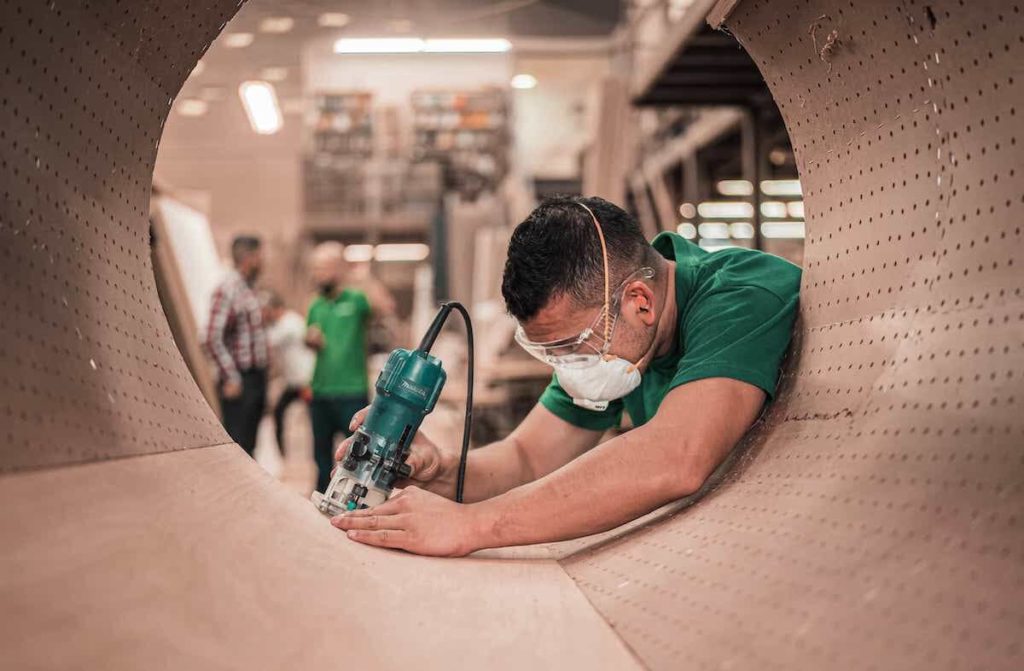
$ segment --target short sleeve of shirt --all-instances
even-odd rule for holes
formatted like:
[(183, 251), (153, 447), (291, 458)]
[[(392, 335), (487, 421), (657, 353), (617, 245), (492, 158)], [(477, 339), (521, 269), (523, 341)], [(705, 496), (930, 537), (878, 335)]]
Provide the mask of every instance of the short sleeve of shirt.
[(540, 398), (540, 404), (561, 419), (577, 427), (589, 430), (604, 431), (620, 424), (623, 411), (623, 402), (619, 400), (610, 402), (608, 408), (603, 411), (595, 411), (576, 405), (571, 398), (558, 383), (557, 376), (553, 375), (552, 380)]
[(771, 399), (774, 395), (781, 362), (789, 342), (796, 314), (797, 294), (784, 301), (771, 291), (751, 284), (719, 289), (703, 297), (684, 318), (683, 328), (685, 333), (684, 352), (676, 367), (676, 372), (669, 385), (671, 389), (696, 380), (717, 377), (737, 379), (761, 388)]
[(311, 326), (317, 323), (317, 315), (319, 306), (322, 300), (318, 297), (312, 300), (307, 311), (306, 325)]

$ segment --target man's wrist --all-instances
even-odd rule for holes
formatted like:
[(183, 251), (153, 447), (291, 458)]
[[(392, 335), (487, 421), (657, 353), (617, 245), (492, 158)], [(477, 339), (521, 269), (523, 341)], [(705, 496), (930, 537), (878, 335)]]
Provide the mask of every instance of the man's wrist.
[(502, 542), (498, 531), (501, 514), (499, 505), (495, 505), (495, 499), (489, 499), (481, 502), (466, 505), (466, 509), (471, 517), (470, 529), (471, 533), (471, 552), (506, 545)]

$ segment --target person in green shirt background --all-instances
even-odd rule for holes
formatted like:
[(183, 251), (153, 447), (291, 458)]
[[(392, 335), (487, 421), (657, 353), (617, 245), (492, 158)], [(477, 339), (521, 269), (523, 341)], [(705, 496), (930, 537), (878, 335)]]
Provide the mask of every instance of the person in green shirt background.
[(318, 352), (311, 385), (312, 397), (310, 409), (314, 441), (314, 455), (318, 470), (317, 491), (324, 491), (329, 482), (334, 463), (334, 439), (339, 434), (350, 435), (349, 423), (354, 413), (367, 405), (369, 386), (367, 366), (368, 347), (367, 336), (371, 312), (391, 312), (391, 302), (376, 295), (373, 306), (367, 293), (357, 288), (344, 286), (347, 275), (342, 243), (325, 241), (314, 250), (311, 260), (311, 274), (319, 293), (310, 305), (307, 317), (306, 344)]
[[(774, 394), (798, 309), (801, 269), (782, 259), (756, 250), (732, 248), (710, 253), (676, 234), (664, 232), (648, 243), (635, 219), (616, 205), (598, 198), (559, 197), (542, 202), (512, 233), (501, 287), (508, 312), (519, 322), (516, 340), (527, 352), (554, 368), (552, 381), (531, 412), (507, 438), (469, 451), (463, 504), (453, 502), (460, 454), (440, 448), (420, 432), (414, 439), (408, 461), (413, 473), (401, 492), (378, 506), (337, 516), (331, 522), (356, 541), (430, 555), (462, 555), (484, 548), (558, 541), (607, 530), (698, 490), (752, 425)], [(601, 442), (606, 430), (618, 424), (626, 412), (635, 428)], [(357, 426), (365, 415), (360, 411), (352, 422)]]

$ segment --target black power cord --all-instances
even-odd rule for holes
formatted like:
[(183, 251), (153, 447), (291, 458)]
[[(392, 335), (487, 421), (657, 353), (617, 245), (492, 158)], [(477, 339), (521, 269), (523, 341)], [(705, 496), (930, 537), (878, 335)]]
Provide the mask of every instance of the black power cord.
[(467, 385), (464, 426), (456, 486), (456, 502), (463, 503), (464, 485), (472, 423), (474, 375), (474, 341), (472, 325), (468, 311), (461, 303), (454, 301), (444, 303), (420, 343), (418, 350), (425, 352), (429, 352), (437, 338), (444, 323), (452, 310), (459, 312), (463, 319), (465, 326), (468, 352), (467, 369)]

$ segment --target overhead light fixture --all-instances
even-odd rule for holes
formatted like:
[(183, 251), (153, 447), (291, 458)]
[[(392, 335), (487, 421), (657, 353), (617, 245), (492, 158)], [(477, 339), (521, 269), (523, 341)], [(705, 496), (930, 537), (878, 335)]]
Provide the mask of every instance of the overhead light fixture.
[(277, 17), (266, 17), (261, 20), (259, 26), (260, 31), (266, 33), (282, 34), (291, 31), (294, 26), (294, 18), (285, 16), (279, 16)]
[(761, 203), (760, 208), (762, 216), (773, 218), (786, 218), (788, 211), (785, 203), (780, 201), (766, 201)]
[(748, 196), (753, 195), (753, 184), (747, 180), (722, 180), (716, 183), (716, 188), (719, 193), (726, 196)]
[(699, 246), (707, 251), (712, 252), (724, 249), (737, 246), (727, 240), (715, 239), (703, 239), (699, 241)]
[(790, 217), (799, 218), (804, 218), (805, 216), (804, 201), (794, 201), (787, 203), (788, 213)]
[(679, 206), (678, 210), (680, 214), (683, 218), (690, 219), (694, 218), (697, 214), (697, 210), (695, 206), (691, 203), (683, 203)]
[(340, 54), (396, 54), (419, 53), (500, 53), (507, 52), (511, 47), (509, 40), (484, 38), (478, 39), (425, 39), (414, 37), (388, 37), (386, 38), (341, 38), (334, 43), (334, 52)]
[(374, 251), (373, 245), (365, 244), (353, 244), (345, 246), (343, 254), (346, 261), (353, 263), (367, 262), (372, 260)]
[(189, 77), (195, 77), (201, 75), (205, 68), (205, 64), (202, 60), (198, 60), (189, 75)]
[(344, 27), (350, 23), (351, 19), (349, 15), (341, 12), (328, 12), (318, 15), (317, 23), (320, 27), (331, 28), (339, 28)]
[(535, 88), (537, 85), (537, 79), (533, 75), (522, 73), (513, 76), (510, 82), (511, 87), (515, 89), (526, 90)]
[(736, 222), (729, 225), (729, 231), (730, 237), (737, 239), (753, 239), (754, 235), (754, 228), (752, 224), (747, 222)]
[(701, 203), (697, 206), (697, 210), (701, 217), (706, 218), (743, 219), (753, 217), (753, 207), (749, 202), (731, 201), (718, 201), (716, 202), (705, 202)]
[(261, 70), (260, 75), (261, 79), (272, 82), (281, 82), (288, 78), (288, 68), (284, 67), (268, 67)]
[(763, 237), (777, 239), (801, 239), (805, 237), (805, 224), (801, 221), (782, 221), (778, 222), (766, 222), (761, 225), (761, 230)]
[(429, 256), (429, 249), (428, 245), (420, 243), (407, 243), (403, 244), (383, 244), (377, 245), (374, 251), (374, 257), (377, 261), (384, 262), (397, 262), (401, 261), (410, 262), (421, 261), (425, 259)]
[(177, 101), (175, 107), (177, 111), (181, 116), (190, 117), (199, 117), (205, 115), (208, 110), (208, 103), (204, 100), (197, 98), (185, 98)]
[(259, 134), (267, 135), (276, 133), (282, 126), (283, 120), (274, 87), (269, 82), (259, 81), (246, 81), (239, 86), (239, 94), (253, 130)]
[(697, 237), (697, 228), (692, 223), (686, 222), (678, 224), (677, 230), (678, 234), (684, 238), (691, 240)]
[(236, 32), (232, 33), (226, 33), (223, 38), (223, 43), (225, 47), (232, 48), (244, 48), (250, 46), (253, 42), (255, 37), (252, 33), (244, 32)]
[(698, 232), (702, 238), (723, 239), (729, 239), (729, 225), (725, 223), (701, 223), (698, 227)]
[(787, 179), (783, 180), (767, 180), (761, 182), (760, 187), (763, 194), (771, 196), (798, 196), (802, 195), (801, 185), (799, 179)]

